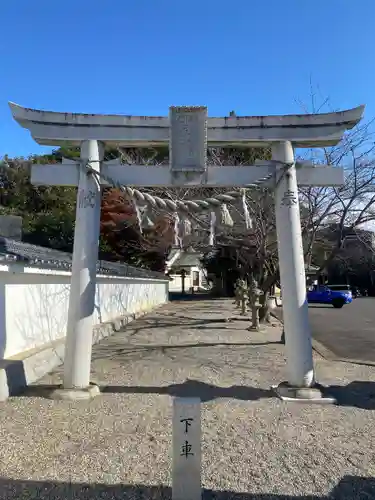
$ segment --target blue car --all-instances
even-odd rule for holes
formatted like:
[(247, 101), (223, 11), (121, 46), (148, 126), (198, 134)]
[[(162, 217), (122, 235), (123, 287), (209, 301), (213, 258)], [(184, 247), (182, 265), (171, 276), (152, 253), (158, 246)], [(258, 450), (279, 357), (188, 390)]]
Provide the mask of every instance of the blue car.
[(330, 304), (336, 308), (342, 308), (346, 304), (351, 303), (353, 299), (351, 291), (336, 291), (332, 290), (326, 286), (320, 286), (314, 285), (314, 287), (307, 291), (307, 299), (308, 303), (326, 304)]

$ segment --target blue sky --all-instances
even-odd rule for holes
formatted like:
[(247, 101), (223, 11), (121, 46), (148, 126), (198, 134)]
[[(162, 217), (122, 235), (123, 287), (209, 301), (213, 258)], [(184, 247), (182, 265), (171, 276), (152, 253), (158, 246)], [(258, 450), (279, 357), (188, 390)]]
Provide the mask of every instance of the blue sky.
[(224, 116), (234, 109), (237, 114), (256, 115), (304, 112), (298, 100), (310, 107), (310, 77), (314, 83), (318, 104), (328, 96), (334, 109), (344, 109), (366, 103), (366, 119), (375, 117), (374, 23), (375, 0), (107, 0), (2, 0), (0, 7), (1, 30), (0, 51), (1, 70), (0, 87), (0, 155), (26, 155), (47, 150), (34, 143), (27, 131), (21, 128), (13, 121), (7, 104), (9, 100), (28, 107), (60, 111), (149, 115), (167, 115), (169, 105), (207, 105), (210, 116)]

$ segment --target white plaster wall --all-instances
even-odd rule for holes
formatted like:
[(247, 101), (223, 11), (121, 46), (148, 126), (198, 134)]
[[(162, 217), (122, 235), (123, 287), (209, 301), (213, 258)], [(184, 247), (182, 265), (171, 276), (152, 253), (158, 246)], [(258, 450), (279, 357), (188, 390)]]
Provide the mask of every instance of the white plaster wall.
[[(42, 346), (65, 336), (70, 286), (70, 272), (65, 272), (31, 268), (0, 266), (0, 358), (8, 358), (19, 354), (27, 350)], [(95, 324), (108, 321), (129, 313), (139, 312), (167, 302), (168, 298), (168, 281), (163, 280), (98, 276), (97, 281), (94, 320)]]

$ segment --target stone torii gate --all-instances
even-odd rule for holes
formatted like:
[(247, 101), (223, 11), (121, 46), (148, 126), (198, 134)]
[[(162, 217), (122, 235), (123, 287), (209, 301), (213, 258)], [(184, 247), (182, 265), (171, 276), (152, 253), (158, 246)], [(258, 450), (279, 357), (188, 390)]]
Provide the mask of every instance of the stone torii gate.
[[(306, 286), (298, 194), (298, 186), (338, 186), (344, 183), (343, 169), (326, 166), (304, 165), (296, 169), (294, 149), (337, 145), (346, 130), (353, 128), (362, 118), (364, 106), (341, 112), (322, 114), (273, 116), (208, 118), (206, 107), (171, 107), (169, 117), (105, 115), (49, 112), (26, 108), (9, 102), (14, 119), (23, 127), (29, 130), (36, 142), (42, 145), (62, 146), (67, 144), (80, 146), (81, 161), (64, 160), (61, 164), (32, 166), (31, 182), (35, 184), (78, 186), (72, 272), (68, 317), (63, 386), (61, 397), (90, 397), (95, 392), (90, 386), (92, 335), (99, 233), (101, 184), (106, 185), (105, 177), (127, 186), (171, 186), (202, 185), (214, 187), (233, 186), (243, 187), (274, 172), (276, 223), (285, 330), (288, 382), (280, 384), (276, 390), (281, 398), (325, 400), (315, 385), (311, 339), (306, 296)], [(272, 146), (272, 161), (250, 166), (206, 166), (207, 146)], [(121, 165), (119, 160), (103, 161), (105, 144), (127, 147), (170, 145), (170, 166)], [(103, 176), (100, 183), (97, 177), (83, 167), (87, 164)]]

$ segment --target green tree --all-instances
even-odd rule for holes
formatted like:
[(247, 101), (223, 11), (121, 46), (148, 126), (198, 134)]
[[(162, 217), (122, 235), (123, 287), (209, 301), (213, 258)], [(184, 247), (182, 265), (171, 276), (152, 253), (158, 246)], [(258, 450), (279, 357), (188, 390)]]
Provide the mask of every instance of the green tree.
[(23, 238), (26, 242), (67, 251), (71, 251), (72, 247), (74, 228), (76, 192), (74, 188), (63, 187), (35, 186), (30, 183), (30, 169), (32, 164), (37, 162), (44, 163), (51, 161), (51, 157), (55, 158), (54, 154), (45, 156), (33, 156), (27, 159), (22, 158), (6, 159), (8, 167), (0, 169), (0, 180), (1, 184), (0, 195), (0, 213), (4, 215), (9, 214), (23, 216)]

